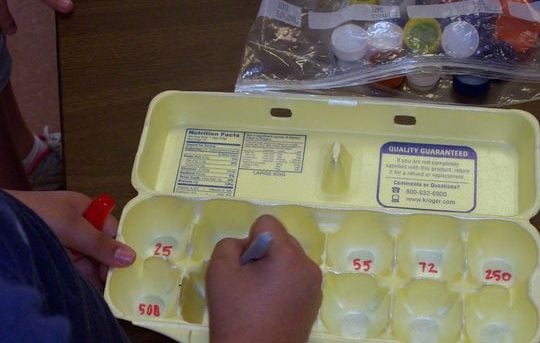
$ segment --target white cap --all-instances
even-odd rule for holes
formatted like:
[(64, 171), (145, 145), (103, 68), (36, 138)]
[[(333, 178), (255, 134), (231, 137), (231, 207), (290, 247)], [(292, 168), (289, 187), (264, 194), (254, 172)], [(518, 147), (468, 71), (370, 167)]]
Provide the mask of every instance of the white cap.
[(412, 89), (419, 91), (428, 91), (434, 88), (437, 84), (440, 78), (440, 73), (430, 72), (419, 72), (415, 73), (407, 74), (406, 78), (409, 85)]
[(377, 51), (381, 51), (396, 50), (402, 47), (403, 39), (403, 30), (397, 25), (393, 23), (385, 21), (381, 21), (373, 24), (369, 27), (367, 31), (369, 38), (369, 42), (370, 48)]
[(459, 21), (449, 24), (444, 30), (442, 36), (442, 48), (447, 55), (457, 58), (464, 58), (472, 56), (478, 48), (479, 44), (479, 35), (477, 29), (469, 23), (464, 21)]
[(332, 49), (337, 58), (344, 61), (352, 62), (357, 61), (363, 58), (367, 52), (368, 48), (368, 35), (366, 31), (359, 26), (352, 24), (346, 24), (336, 28), (331, 35), (331, 39)]

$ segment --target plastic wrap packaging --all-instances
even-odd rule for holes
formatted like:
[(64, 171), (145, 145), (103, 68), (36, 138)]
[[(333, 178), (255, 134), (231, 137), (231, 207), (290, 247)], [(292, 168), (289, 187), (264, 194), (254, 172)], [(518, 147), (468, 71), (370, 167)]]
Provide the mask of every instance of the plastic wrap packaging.
[(515, 2), (511, 0), (470, 0), (455, 2), (451, 0), (303, 0), (263, 0), (256, 20), (248, 36), (240, 74), (236, 86), (238, 92), (274, 91), (340, 95), (396, 97), (400, 99), (502, 106), (540, 99), (540, 2)]

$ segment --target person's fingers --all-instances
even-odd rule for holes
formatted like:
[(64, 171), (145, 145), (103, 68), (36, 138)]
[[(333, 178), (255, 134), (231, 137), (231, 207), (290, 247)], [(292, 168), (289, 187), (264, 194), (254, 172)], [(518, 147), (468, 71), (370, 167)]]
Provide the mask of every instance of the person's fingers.
[(118, 225), (118, 221), (114, 216), (110, 215), (106, 220), (104, 224), (102, 229), (104, 233), (113, 238), (116, 237), (117, 233)]
[(251, 227), (249, 235), (249, 240), (251, 241), (261, 233), (264, 232), (269, 232), (272, 234), (273, 244), (279, 244), (289, 239), (289, 235), (286, 230), (282, 224), (278, 219), (273, 216), (269, 215), (263, 215), (258, 218), (254, 222)]
[(218, 242), (214, 248), (211, 259), (211, 261), (227, 262), (230, 261), (239, 261), (240, 256), (245, 248), (248, 239), (224, 238)]
[(205, 276), (206, 284), (207, 287), (215, 282), (219, 282), (221, 275), (230, 273), (240, 267), (240, 255), (244, 250), (248, 240), (246, 239), (224, 238), (217, 243), (212, 253)]
[[(39, 192), (38, 193), (22, 192), (12, 192), (13, 195), (24, 201), (42, 217), (53, 230), (64, 246), (77, 252), (91, 257), (108, 266), (117, 267), (123, 267), (132, 264), (136, 256), (134, 250), (128, 246), (110, 237), (116, 233), (117, 221), (111, 215), (107, 220), (103, 232), (94, 227), (82, 216), (93, 199), (81, 193), (67, 191)], [(62, 208), (54, 207), (42, 207), (44, 203), (63, 204)], [(64, 212), (60, 217), (55, 213), (59, 211)]]
[[(48, 192), (50, 196), (58, 196), (63, 197), (68, 204), (75, 209), (76, 212), (83, 215), (92, 202), (92, 198), (84, 194), (76, 192), (66, 191), (57, 191), (53, 192)], [(106, 220), (102, 228), (95, 228), (101, 230), (109, 236), (112, 237), (116, 237), (118, 226), (118, 221), (114, 216), (110, 215)]]
[(289, 239), (292, 244), (299, 249), (303, 250), (303, 248), (297, 239), (293, 236), (289, 234)]
[(108, 266), (115, 267), (122, 267), (132, 264), (136, 256), (135, 251), (128, 246), (115, 240), (106, 234), (97, 230), (81, 216), (75, 215), (70, 221), (71, 228), (62, 231), (62, 241), (66, 246), (83, 254), (94, 258), (98, 261)]
[(59, 198), (63, 199), (65, 203), (66, 203), (82, 216), (92, 201), (92, 198), (84, 194), (78, 192), (68, 191), (51, 191), (47, 192), (43, 192), (50, 197)]
[(11, 35), (17, 32), (17, 26), (9, 10), (8, 3), (7, 5), (7, 0), (0, 0), (0, 26), (1, 32), (7, 35)]
[(286, 250), (290, 253), (304, 253), (303, 249), (295, 237), (289, 234), (281, 222), (276, 218), (270, 215), (263, 215), (255, 221), (251, 228), (249, 238), (250, 241), (263, 232), (270, 232), (272, 235), (272, 243), (268, 255), (274, 254), (275, 251), (281, 254), (280, 250)]
[(70, 0), (41, 0), (51, 8), (61, 13), (66, 14), (72, 11), (74, 6), (73, 2)]

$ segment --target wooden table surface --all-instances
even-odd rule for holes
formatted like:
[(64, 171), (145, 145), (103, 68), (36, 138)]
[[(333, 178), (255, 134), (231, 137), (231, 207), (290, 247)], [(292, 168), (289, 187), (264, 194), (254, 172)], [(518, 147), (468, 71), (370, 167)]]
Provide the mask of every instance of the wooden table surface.
[(177, 0), (77, 0), (74, 15), (58, 19), (59, 52), (66, 168), (68, 188), (92, 194), (105, 190), (117, 197), (121, 206), (136, 194), (130, 183), (131, 170), (149, 101), (160, 92), (173, 89), (178, 90), (232, 91), (238, 74), (246, 35), (258, 11), (258, 1), (246, 0), (225, 1)]
[[(155, 95), (165, 90), (233, 91), (248, 30), (256, 17), (259, 1), (247, 0), (224, 1), (212, 0), (76, 0), (76, 11), (71, 16), (58, 18), (59, 62), (67, 188), (94, 195), (106, 190), (120, 202), (115, 214), (119, 217), (122, 206), (137, 194), (130, 184), (131, 171), (148, 104)], [(164, 342), (168, 339), (150, 331), (125, 324), (129, 336), (136, 342)], [(538, 102), (521, 107), (540, 117)], [(540, 217), (535, 217), (532, 222), (540, 228)]]
[[(178, 90), (232, 91), (238, 74), (246, 35), (257, 14), (260, 1), (246, 0), (225, 1), (211, 0), (77, 0), (75, 12), (67, 18), (58, 17), (59, 61), (67, 188), (94, 195), (106, 190), (117, 199), (119, 204), (115, 213), (119, 217), (122, 206), (137, 194), (130, 184), (131, 171), (149, 101), (159, 92), (172, 89)], [(150, 331), (126, 325), (128, 334), (134, 342), (164, 342), (169, 340)]]

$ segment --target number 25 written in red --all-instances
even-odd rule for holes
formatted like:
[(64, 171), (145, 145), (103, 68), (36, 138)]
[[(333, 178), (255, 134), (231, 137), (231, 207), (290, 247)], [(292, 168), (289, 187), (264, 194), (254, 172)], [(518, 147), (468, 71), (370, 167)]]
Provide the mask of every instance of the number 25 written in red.
[(353, 269), (356, 271), (369, 272), (371, 269), (372, 264), (372, 260), (363, 260), (358, 258), (354, 258), (352, 262), (353, 262)]
[(163, 256), (167, 257), (171, 255), (172, 250), (173, 246), (171, 245), (164, 245), (160, 243), (156, 243), (155, 246), (154, 255), (157, 256)]

